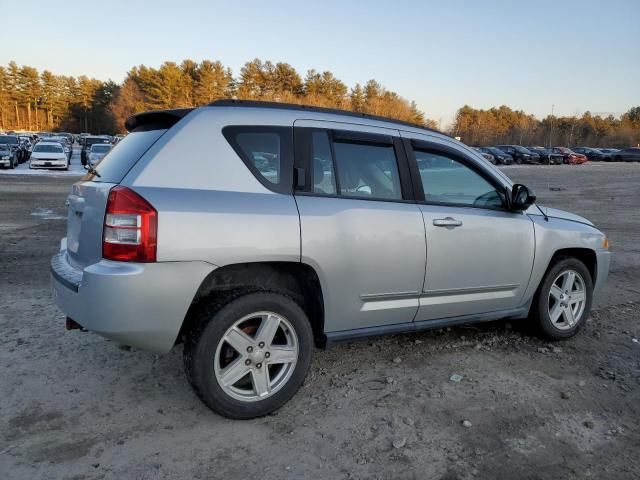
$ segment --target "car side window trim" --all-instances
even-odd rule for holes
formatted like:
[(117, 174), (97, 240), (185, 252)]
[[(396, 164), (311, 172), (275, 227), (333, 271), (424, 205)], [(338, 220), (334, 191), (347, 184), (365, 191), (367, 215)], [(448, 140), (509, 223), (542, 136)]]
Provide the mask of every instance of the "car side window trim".
[[(293, 194), (293, 154), (294, 150), (293, 137), (293, 127), (285, 126), (267, 126), (261, 125), (257, 126), (243, 125), (236, 126), (230, 125), (223, 128), (222, 133), (233, 149), (257, 180), (266, 188), (276, 193), (289, 194)], [(258, 169), (251, 158), (250, 159), (237, 141), (237, 136), (243, 133), (275, 133), (279, 135), (280, 139), (280, 169), (278, 183), (271, 183)]]
[[(294, 166), (304, 171), (304, 185), (298, 185), (295, 189), (295, 194), (299, 195), (329, 198), (337, 198), (384, 202), (407, 203), (415, 203), (413, 181), (405, 149), (399, 136), (383, 135), (374, 133), (336, 129), (328, 129), (317, 127), (294, 127), (295, 153)], [(392, 146), (396, 161), (402, 198), (398, 199), (380, 198), (375, 197), (371, 198), (350, 195), (341, 193), (341, 181), (336, 158), (335, 147), (335, 141), (365, 145)], [(326, 194), (314, 192), (312, 183), (313, 159), (313, 151), (312, 136), (313, 132), (323, 132), (328, 135), (336, 186), (336, 194)]]
[(498, 191), (506, 196), (508, 188), (489, 172), (482, 168), (472, 160), (456, 149), (443, 145), (416, 139), (407, 139), (405, 138), (403, 142), (407, 153), (417, 203), (428, 205), (447, 206), (461, 208), (469, 208), (500, 211), (510, 211), (506, 203), (501, 207), (480, 206), (476, 205), (469, 205), (452, 202), (439, 202), (426, 200), (425, 194), (421, 179), (416, 156), (416, 151), (420, 151), (444, 156), (453, 160), (463, 165), (479, 175)]

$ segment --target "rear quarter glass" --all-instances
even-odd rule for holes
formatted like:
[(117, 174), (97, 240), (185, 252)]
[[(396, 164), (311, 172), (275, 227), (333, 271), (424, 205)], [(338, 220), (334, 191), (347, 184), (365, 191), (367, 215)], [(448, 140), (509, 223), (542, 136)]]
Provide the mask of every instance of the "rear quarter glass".
[(158, 129), (150, 130), (146, 130), (134, 131), (130, 133), (116, 145), (110, 151), (95, 168), (99, 175), (95, 175), (89, 174), (87, 178), (95, 182), (120, 183), (129, 171), (152, 145), (168, 130), (166, 129)]

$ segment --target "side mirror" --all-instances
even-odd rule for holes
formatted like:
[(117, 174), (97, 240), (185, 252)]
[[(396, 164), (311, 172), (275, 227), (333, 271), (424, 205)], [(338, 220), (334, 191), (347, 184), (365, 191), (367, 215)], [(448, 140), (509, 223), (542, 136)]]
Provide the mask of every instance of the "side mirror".
[(511, 210), (518, 211), (525, 211), (536, 201), (536, 197), (535, 193), (526, 186), (522, 184), (514, 184), (512, 188), (511, 195), (511, 203), (510, 201)]

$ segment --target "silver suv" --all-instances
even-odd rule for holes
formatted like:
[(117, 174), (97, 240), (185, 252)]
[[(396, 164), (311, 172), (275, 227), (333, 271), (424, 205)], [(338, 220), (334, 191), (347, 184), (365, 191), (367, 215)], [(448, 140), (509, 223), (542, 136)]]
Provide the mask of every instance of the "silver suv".
[(132, 116), (125, 124), (130, 133), (73, 188), (68, 198), (68, 231), (51, 263), (55, 298), (68, 317), (67, 328), (84, 328), (121, 343), (164, 354), (182, 341), (187, 377), (200, 398), (217, 413), (234, 418), (250, 418), (270, 413), (290, 399), (305, 380), (313, 349), (358, 338), (506, 318), (530, 318), (551, 339), (571, 338), (585, 323), (593, 299), (607, 277), (610, 260), (607, 238), (591, 222), (574, 214), (537, 206), (531, 189), (510, 180), (471, 148), (441, 133), (402, 122), (348, 112), (289, 105), (228, 100), (200, 108), (148, 112)]

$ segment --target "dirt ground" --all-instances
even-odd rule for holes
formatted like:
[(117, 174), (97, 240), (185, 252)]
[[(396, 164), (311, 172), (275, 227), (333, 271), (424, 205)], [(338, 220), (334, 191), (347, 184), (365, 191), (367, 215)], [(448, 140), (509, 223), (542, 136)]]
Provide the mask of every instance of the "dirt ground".
[[(535, 188), (541, 204), (569, 210), (590, 218), (610, 236), (614, 256), (610, 279), (582, 333), (570, 340), (551, 344), (531, 333), (526, 322), (501, 322), (375, 339), (316, 352), (308, 380), (295, 397), (276, 414), (253, 421), (230, 421), (213, 414), (195, 397), (183, 374), (180, 346), (164, 357), (121, 347), (94, 334), (64, 330), (64, 315), (53, 304), (49, 287), (49, 261), (65, 232), (65, 199), (72, 177), (0, 175), (0, 479), (121, 479), (256, 478), (295, 479), (404, 478), (631, 479), (640, 477), (640, 213), (640, 164), (593, 164), (584, 166), (505, 167), (511, 178)], [(459, 383), (450, 379), (455, 374), (462, 377)]]

